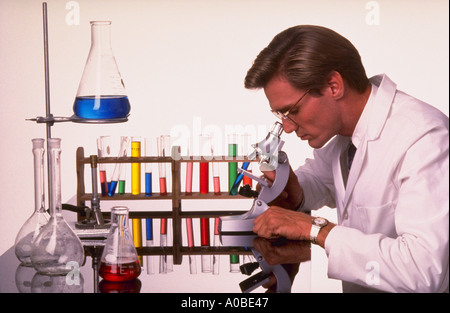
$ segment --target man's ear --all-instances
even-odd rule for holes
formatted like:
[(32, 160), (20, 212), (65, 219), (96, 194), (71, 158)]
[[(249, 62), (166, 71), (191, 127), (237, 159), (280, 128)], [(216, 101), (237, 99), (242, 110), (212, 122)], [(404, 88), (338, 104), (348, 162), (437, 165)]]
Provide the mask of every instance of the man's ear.
[(326, 82), (327, 82), (326, 87), (327, 91), (331, 97), (332, 96), (335, 100), (339, 100), (344, 96), (345, 90), (345, 86), (344, 81), (342, 77), (339, 72), (335, 71), (332, 71), (328, 76)]

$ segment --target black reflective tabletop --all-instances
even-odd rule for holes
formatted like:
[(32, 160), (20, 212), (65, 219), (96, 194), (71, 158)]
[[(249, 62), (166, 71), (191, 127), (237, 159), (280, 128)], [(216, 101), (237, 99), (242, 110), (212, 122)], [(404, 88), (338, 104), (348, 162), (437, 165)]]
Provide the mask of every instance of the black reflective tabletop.
[[(245, 292), (258, 293), (266, 292), (267, 288), (260, 287), (261, 283), (267, 283), (272, 284), (268, 291), (275, 291), (282, 286), (281, 292), (311, 292), (311, 247), (309, 242), (282, 240), (268, 240), (260, 238), (255, 238), (253, 247), (237, 257), (225, 254), (215, 255), (200, 255), (197, 251), (191, 255), (184, 255), (182, 263), (165, 272), (160, 273), (161, 256), (155, 255), (144, 255), (140, 257), (143, 262), (141, 274), (136, 280), (121, 283), (111, 282), (102, 279), (98, 274), (98, 265), (103, 247), (99, 245), (85, 246), (86, 256), (84, 264), (79, 266), (71, 264), (70, 272), (66, 275), (58, 276), (48, 276), (37, 273), (34, 268), (21, 265), (14, 253), (13, 246), (0, 257), (0, 292), (5, 293), (94, 293), (98, 292), (111, 293), (241, 293)], [(206, 273), (202, 272), (202, 262), (212, 262), (213, 259), (220, 264), (215, 273), (211, 272)], [(239, 261), (238, 272), (232, 272), (230, 268), (236, 269), (236, 265), (229, 261), (233, 258)], [(282, 283), (274, 284), (274, 276)], [(196, 274), (190, 273), (195, 268)], [(194, 267), (192, 261), (197, 262)]]

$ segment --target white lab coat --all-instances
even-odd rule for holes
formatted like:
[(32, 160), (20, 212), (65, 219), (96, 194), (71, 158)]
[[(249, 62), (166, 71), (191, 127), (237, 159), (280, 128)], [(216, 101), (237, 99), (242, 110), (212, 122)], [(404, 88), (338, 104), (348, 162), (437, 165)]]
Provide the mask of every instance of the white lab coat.
[(314, 159), (308, 161), (296, 171), (299, 181), (304, 190), (305, 200), (302, 210), (313, 210), (324, 206), (337, 207), (338, 225), (329, 233), (325, 243), (325, 248), (328, 258), (328, 277), (343, 280), (343, 292), (358, 292), (379, 290), (390, 292), (439, 292), (448, 291), (449, 279), (449, 119), (438, 110), (397, 90), (395, 84), (384, 74), (372, 78), (372, 93), (351, 139), (357, 148), (346, 187), (343, 178), (345, 157), (340, 157), (348, 145), (350, 138), (336, 135), (325, 147), (314, 151)]

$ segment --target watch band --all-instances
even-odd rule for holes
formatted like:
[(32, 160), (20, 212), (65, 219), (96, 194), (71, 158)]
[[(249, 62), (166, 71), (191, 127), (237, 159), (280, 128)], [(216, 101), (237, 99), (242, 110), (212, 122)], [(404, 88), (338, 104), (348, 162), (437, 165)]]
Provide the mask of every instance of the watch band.
[(319, 232), (322, 227), (318, 225), (312, 224), (312, 226), (310, 234), (310, 241), (314, 244), (318, 244), (317, 241), (317, 237)]
[(319, 217), (317, 217), (312, 220), (312, 225), (310, 233), (310, 239), (313, 244), (318, 244), (317, 239), (319, 233), (321, 229), (322, 228), (328, 224), (328, 222), (326, 219)]

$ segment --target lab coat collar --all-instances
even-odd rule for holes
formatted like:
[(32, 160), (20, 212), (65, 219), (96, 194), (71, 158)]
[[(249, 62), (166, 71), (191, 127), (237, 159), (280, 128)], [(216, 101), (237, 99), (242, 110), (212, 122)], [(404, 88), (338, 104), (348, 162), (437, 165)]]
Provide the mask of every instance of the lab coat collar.
[(345, 208), (347, 206), (352, 192), (360, 173), (367, 149), (368, 142), (375, 140), (379, 137), (387, 119), (397, 88), (396, 84), (389, 79), (385, 74), (375, 76), (370, 79), (373, 88), (359, 121), (352, 136), (352, 141), (357, 148), (357, 151), (353, 160), (352, 167), (349, 175), (345, 192), (344, 204)]
[(380, 135), (385, 124), (394, 98), (397, 90), (397, 85), (384, 74), (373, 76), (370, 80), (373, 86), (377, 87), (376, 94), (375, 93), (372, 102), (370, 98), (364, 110), (368, 118), (367, 123), (366, 137), (365, 140), (370, 141), (376, 140)]

